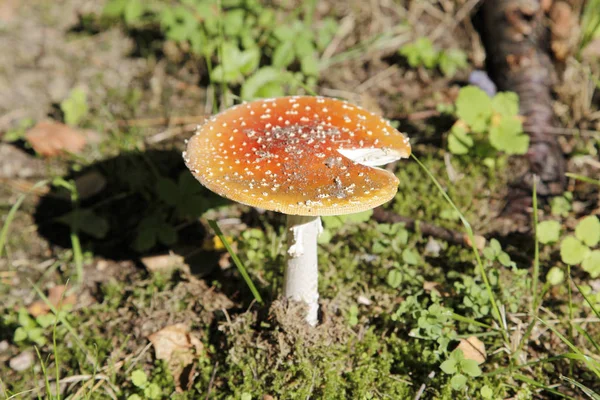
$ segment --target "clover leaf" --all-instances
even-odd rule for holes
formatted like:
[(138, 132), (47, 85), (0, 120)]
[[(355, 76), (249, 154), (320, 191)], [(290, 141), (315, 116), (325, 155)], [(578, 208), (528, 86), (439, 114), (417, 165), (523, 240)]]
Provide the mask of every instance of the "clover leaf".
[(464, 124), (458, 122), (453, 125), (452, 129), (448, 138), (448, 147), (451, 153), (459, 155), (463, 155), (468, 153), (470, 148), (474, 146), (474, 141), (472, 137), (468, 134)]
[(519, 112), (519, 98), (517, 94), (513, 92), (500, 92), (493, 97), (492, 102), (492, 107), (493, 111), (497, 113), (503, 117), (510, 117), (517, 116)]
[(583, 260), (581, 265), (584, 270), (589, 273), (592, 278), (597, 278), (600, 274), (600, 250), (595, 250), (590, 252)]
[(558, 242), (561, 228), (561, 224), (557, 221), (549, 220), (548, 221), (544, 221), (538, 224), (537, 229), (537, 237), (540, 242), (544, 244)]
[(600, 241), (600, 221), (597, 217), (592, 215), (584, 218), (578, 224), (575, 230), (575, 235), (578, 239), (589, 247), (593, 247), (597, 245)]
[(529, 136), (523, 133), (522, 123), (517, 117), (503, 117), (498, 124), (490, 128), (489, 140), (493, 147), (508, 154), (524, 154), (527, 152), (529, 145)]
[(470, 127), (472, 131), (479, 133), (483, 133), (487, 128), (489, 120), (492, 115), (492, 101), (490, 98), (484, 91), (477, 87), (473, 86), (468, 86), (460, 89), (456, 102), (456, 115)]
[(567, 236), (561, 243), (560, 253), (562, 261), (570, 265), (576, 265), (581, 263), (585, 259), (589, 252), (589, 248), (580, 242), (576, 237), (572, 236)]

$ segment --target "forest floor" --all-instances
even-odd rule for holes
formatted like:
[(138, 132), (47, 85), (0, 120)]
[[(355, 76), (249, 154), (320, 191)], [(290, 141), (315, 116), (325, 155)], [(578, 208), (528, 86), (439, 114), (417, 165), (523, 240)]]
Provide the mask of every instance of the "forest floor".
[[(62, 0), (52, 2), (7, 0), (0, 4), (0, 251), (0, 398), (205, 399), (254, 399), (599, 398), (600, 382), (600, 182), (570, 178), (564, 195), (538, 201), (536, 218), (517, 219), (503, 213), (513, 180), (528, 166), (521, 158), (491, 149), (485, 132), (465, 153), (450, 144), (449, 133), (461, 118), (454, 105), (473, 70), (485, 70), (485, 49), (476, 28), (479, 1), (313, 1), (300, 6), (295, 1), (174, 1), (168, 12), (161, 6), (170, 2)], [(392, 221), (377, 221), (371, 213), (324, 219), (325, 233), (319, 238), (320, 325), (307, 327), (301, 306), (281, 298), (285, 244), (283, 216), (228, 202), (205, 189), (188, 173), (181, 156), (186, 141), (207, 116), (240, 100), (270, 95), (315, 94), (346, 99), (388, 119), (410, 137), (413, 151), (426, 170), (411, 158), (391, 166), (401, 182), (395, 199), (383, 207), (389, 212), (464, 233), (463, 217), (482, 241), (475, 247), (446, 241)], [(597, 40), (556, 65), (554, 92), (559, 139), (571, 173), (594, 179), (600, 178), (600, 54)], [(216, 219), (264, 300), (259, 303), (207, 221)], [(458, 211), (441, 194), (429, 171), (456, 205)], [(219, 67), (229, 78), (215, 79)]]

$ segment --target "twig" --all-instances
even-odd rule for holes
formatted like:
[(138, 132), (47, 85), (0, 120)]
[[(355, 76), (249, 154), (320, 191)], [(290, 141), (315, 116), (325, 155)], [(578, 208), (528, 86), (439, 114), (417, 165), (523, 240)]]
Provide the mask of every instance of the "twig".
[(213, 369), (209, 382), (206, 395), (205, 400), (209, 400), (210, 395), (216, 376), (216, 374), (219, 363), (220, 362), (216, 361), (214, 366)]
[(481, 0), (471, 0), (464, 5), (458, 11), (454, 17), (450, 19), (448, 23), (441, 24), (435, 29), (430, 38), (432, 42), (433, 42), (445, 33), (453, 31), (456, 27), (461, 22), (470, 15), (471, 11), (479, 4)]
[(420, 399), (426, 388), (426, 386), (427, 382), (431, 380), (435, 375), (435, 371), (431, 371), (427, 377), (427, 381), (422, 384), (419, 389), (415, 397), (415, 400), (420, 400)]
[[(376, 221), (384, 223), (404, 223), (407, 229), (415, 230), (417, 224), (420, 231), (425, 235), (434, 237), (451, 243), (469, 247), (471, 246), (468, 236), (463, 233), (441, 227), (430, 223), (419, 221), (415, 219), (393, 213), (382, 208), (375, 208), (374, 210), (373, 217)], [(484, 242), (483, 237), (479, 236), (475, 236), (478, 242), (480, 237), (483, 244)], [(477, 247), (480, 248), (480, 243), (476, 243)]]

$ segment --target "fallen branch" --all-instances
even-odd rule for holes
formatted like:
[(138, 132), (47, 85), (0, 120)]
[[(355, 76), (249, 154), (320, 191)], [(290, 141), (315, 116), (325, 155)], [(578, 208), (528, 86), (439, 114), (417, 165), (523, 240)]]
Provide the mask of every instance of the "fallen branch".
[[(406, 228), (415, 231), (418, 224), (418, 230), (424, 235), (433, 237), (454, 244), (471, 247), (471, 243), (466, 234), (429, 223), (420, 221), (415, 219), (397, 214), (379, 207), (374, 209), (373, 217), (377, 222), (384, 223), (404, 223)], [(475, 244), (478, 249), (482, 249), (485, 245), (486, 240), (481, 236), (475, 235), (476, 242)]]

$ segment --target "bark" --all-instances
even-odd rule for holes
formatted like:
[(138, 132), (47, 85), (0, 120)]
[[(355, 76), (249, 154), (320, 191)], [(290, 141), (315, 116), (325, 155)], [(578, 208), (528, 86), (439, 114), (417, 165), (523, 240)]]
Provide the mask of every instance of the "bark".
[(524, 128), (530, 137), (530, 147), (526, 156), (530, 166), (528, 173), (521, 178), (521, 188), (527, 188), (529, 193), (534, 174), (539, 176), (538, 193), (543, 196), (561, 194), (565, 187), (565, 159), (553, 132), (555, 121), (552, 105), (552, 89), (555, 73), (550, 56), (549, 30), (546, 24), (545, 8), (549, 2), (542, 0), (485, 0), (483, 7), (483, 37), (487, 55), (488, 69), (500, 90), (513, 91), (519, 94), (521, 113), (525, 118)]

